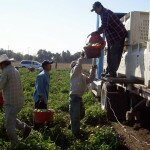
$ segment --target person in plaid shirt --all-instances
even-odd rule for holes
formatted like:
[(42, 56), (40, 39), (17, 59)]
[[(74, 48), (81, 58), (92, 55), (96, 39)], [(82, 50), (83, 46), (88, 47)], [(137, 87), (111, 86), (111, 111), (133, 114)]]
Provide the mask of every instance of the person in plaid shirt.
[(8, 58), (6, 54), (2, 54), (4, 55), (0, 55), (0, 69), (2, 69), (2, 73), (0, 79), (0, 91), (1, 89), (3, 93), (4, 103), (5, 121), (5, 126), (7, 133), (12, 145), (12, 147), (17, 146), (19, 142), (18, 139), (16, 132), (16, 128), (23, 131), (23, 138), (26, 138), (29, 134), (31, 131), (31, 129), (26, 123), (22, 122), (18, 119), (17, 120), (17, 115), (21, 110), (23, 106), (24, 102), (23, 92), (19, 73), (17, 69), (11, 65), (11, 61)]
[(103, 32), (105, 36), (107, 41), (108, 47), (107, 62), (106, 77), (116, 77), (116, 73), (119, 67), (123, 50), (125, 38), (127, 36), (127, 32), (124, 26), (117, 16), (110, 10), (107, 9), (103, 7), (103, 5), (99, 2), (95, 2), (93, 5), (92, 12), (95, 11), (95, 13), (96, 13), (101, 16), (101, 20), (102, 24), (100, 28), (96, 31), (91, 33), (91, 35), (93, 35), (97, 33), (102, 34)]

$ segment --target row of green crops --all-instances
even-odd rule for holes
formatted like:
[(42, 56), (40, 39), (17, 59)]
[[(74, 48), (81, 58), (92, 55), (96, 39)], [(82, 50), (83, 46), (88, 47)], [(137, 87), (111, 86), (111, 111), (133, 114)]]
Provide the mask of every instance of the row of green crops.
[[(68, 102), (69, 96), (69, 70), (53, 70), (51, 73), (51, 79), (49, 101), (49, 107), (55, 110), (54, 120), (51, 124), (43, 126), (37, 130), (33, 129), (29, 137), (25, 140), (21, 140), (18, 150), (35, 150), (33, 149), (40, 150), (60, 150), (58, 149), (67, 150), (112, 150), (119, 149), (122, 144), (119, 139), (117, 134), (114, 131), (108, 124), (105, 114), (100, 108), (100, 103), (96, 102), (91, 92), (86, 92), (83, 98), (86, 110), (85, 118), (81, 122), (81, 128), (82, 134), (81, 138), (76, 138), (72, 135), (71, 131), (68, 127), (70, 122), (69, 117), (69, 100)], [(39, 72), (29, 72), (25, 69), (20, 69), (20, 71), (24, 93), (25, 99), (25, 104), (23, 108), (18, 117), (25, 122), (31, 126), (33, 126), (33, 119), (32, 115), (33, 113), (34, 105), (32, 97), (34, 90), (34, 85), (35, 79), (38, 73)], [(0, 150), (10, 149), (10, 143), (6, 135), (5, 128), (4, 130), (3, 123), (4, 118), (3, 115), (3, 108), (0, 112)], [(21, 133), (17, 133), (21, 136)]]

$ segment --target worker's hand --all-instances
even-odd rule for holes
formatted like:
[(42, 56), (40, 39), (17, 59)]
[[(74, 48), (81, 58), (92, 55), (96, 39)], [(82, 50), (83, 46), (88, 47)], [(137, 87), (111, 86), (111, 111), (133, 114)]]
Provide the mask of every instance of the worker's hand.
[(93, 65), (92, 68), (93, 69), (97, 69), (97, 65)]

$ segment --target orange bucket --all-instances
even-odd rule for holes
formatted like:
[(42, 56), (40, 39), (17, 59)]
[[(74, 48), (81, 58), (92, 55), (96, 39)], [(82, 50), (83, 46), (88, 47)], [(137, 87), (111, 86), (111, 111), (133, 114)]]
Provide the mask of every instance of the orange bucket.
[(53, 120), (54, 110), (50, 109), (46, 110), (48, 109), (35, 109), (33, 113), (33, 118), (34, 122), (40, 124), (44, 124), (46, 122), (51, 122)]
[(3, 99), (2, 92), (0, 92), (0, 107), (3, 107), (4, 100)]
[(85, 47), (84, 48), (85, 53), (87, 58), (96, 58), (100, 57), (101, 51), (101, 50), (105, 47), (106, 43), (102, 37), (101, 38), (100, 34), (95, 33), (94, 35), (89, 36), (91, 35), (87, 36), (89, 37), (90, 36), (89, 40)]
[(84, 47), (85, 53), (87, 58), (96, 58), (100, 57), (101, 50), (104, 48), (105, 44), (104, 45), (98, 44), (99, 45), (95, 45), (91, 44), (93, 45), (88, 45)]

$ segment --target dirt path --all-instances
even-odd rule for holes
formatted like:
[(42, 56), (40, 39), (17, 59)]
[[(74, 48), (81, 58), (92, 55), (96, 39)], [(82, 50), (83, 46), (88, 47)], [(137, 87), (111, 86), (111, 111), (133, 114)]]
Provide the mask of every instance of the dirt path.
[(131, 150), (150, 150), (150, 145), (149, 146), (144, 143), (142, 144), (136, 140), (135, 139), (135, 138), (142, 142), (144, 142), (144, 141), (150, 144), (150, 132), (149, 130), (145, 129), (142, 128), (137, 131), (132, 128), (133, 127), (125, 126), (127, 132), (125, 132), (123, 128), (117, 123), (112, 123), (112, 125), (116, 131), (124, 140), (127, 147)]

